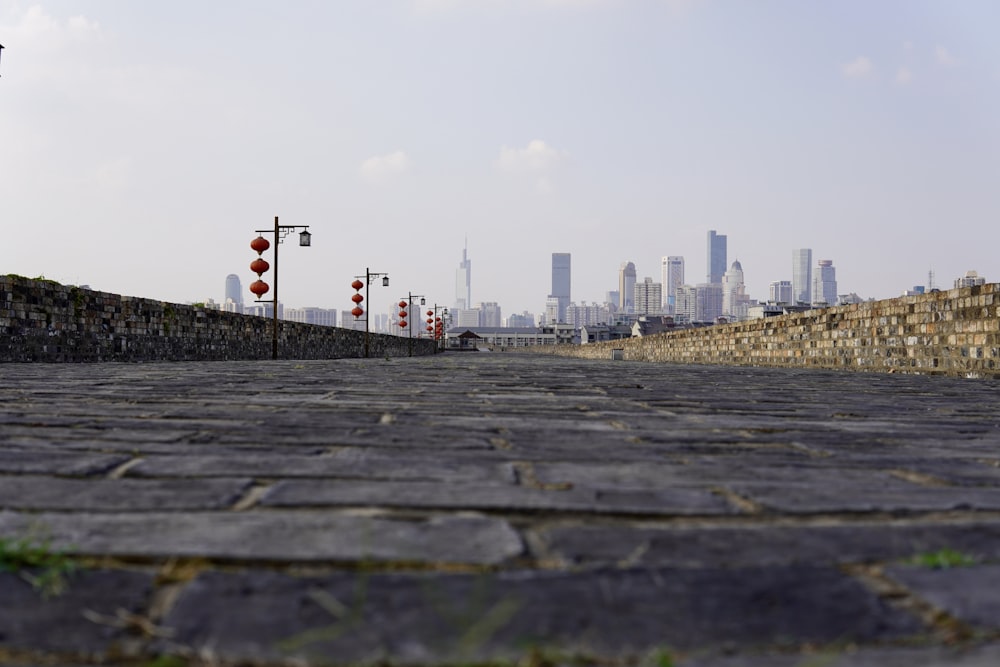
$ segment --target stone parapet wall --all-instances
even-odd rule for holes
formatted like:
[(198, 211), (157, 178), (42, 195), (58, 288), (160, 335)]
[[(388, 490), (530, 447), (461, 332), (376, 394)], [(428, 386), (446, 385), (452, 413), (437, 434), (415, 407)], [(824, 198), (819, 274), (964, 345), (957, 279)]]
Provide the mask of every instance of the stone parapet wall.
[(533, 352), (598, 359), (620, 358), (637, 361), (791, 367), (936, 374), (976, 377), (1000, 377), (1000, 284), (990, 284), (908, 297), (848, 305), (712, 327), (679, 330), (645, 337), (592, 344), (526, 348)]
[[(56, 283), (13, 276), (0, 276), (0, 362), (63, 362), (270, 359), (272, 352), (272, 319), (101, 292)], [(279, 321), (278, 356), (285, 359), (319, 359), (360, 357), (364, 355), (365, 332), (284, 321)], [(433, 354), (436, 347), (434, 341), (399, 337), (373, 333), (369, 335), (369, 357), (379, 357)]]

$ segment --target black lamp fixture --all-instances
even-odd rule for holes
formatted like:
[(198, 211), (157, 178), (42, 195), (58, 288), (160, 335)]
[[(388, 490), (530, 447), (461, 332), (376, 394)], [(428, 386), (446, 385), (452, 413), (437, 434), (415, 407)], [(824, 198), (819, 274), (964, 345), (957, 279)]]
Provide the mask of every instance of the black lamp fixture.
[(0, 44), (0, 57), (2, 57), (2, 52), (3, 48), (4, 48), (2, 44)]
[(300, 246), (311, 246), (311, 235), (308, 230), (304, 230), (298, 235), (300, 236), (299, 243)]

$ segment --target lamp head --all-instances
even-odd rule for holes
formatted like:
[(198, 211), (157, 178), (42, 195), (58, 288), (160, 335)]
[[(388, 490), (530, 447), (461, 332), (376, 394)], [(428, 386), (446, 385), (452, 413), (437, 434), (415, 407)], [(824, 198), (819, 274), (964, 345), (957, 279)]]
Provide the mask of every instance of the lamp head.
[(311, 246), (311, 235), (308, 230), (304, 230), (298, 235), (300, 236), (299, 243), (300, 246)]

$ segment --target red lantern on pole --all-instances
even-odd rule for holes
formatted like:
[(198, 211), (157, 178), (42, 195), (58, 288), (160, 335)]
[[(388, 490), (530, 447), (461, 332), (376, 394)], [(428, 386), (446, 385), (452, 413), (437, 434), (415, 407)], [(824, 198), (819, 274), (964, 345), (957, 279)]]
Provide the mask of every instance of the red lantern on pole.
[(364, 299), (364, 297), (359, 293), (357, 293), (351, 297), (352, 301), (357, 304), (360, 304)]
[(259, 236), (251, 241), (250, 247), (260, 255), (270, 247), (270, 244), (268, 240), (261, 236)]
[(356, 319), (360, 317), (360, 316), (365, 313), (363, 309), (359, 307), (354, 307), (356, 308), (352, 309), (351, 313)]
[(269, 287), (267, 283), (261, 280), (257, 280), (251, 284), (249, 288), (252, 293), (256, 295), (258, 299), (264, 294), (269, 291)]

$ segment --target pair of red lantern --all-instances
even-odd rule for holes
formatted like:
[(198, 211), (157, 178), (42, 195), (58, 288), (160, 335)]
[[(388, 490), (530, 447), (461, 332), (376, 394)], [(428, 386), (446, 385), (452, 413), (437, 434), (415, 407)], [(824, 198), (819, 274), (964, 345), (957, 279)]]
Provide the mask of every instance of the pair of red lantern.
[(269, 291), (269, 285), (260, 278), (263, 273), (269, 270), (269, 263), (261, 257), (262, 253), (270, 248), (270, 242), (262, 236), (259, 236), (251, 242), (250, 247), (258, 253), (258, 258), (251, 262), (250, 269), (258, 275), (258, 280), (252, 283), (248, 289), (260, 299), (262, 295)]

